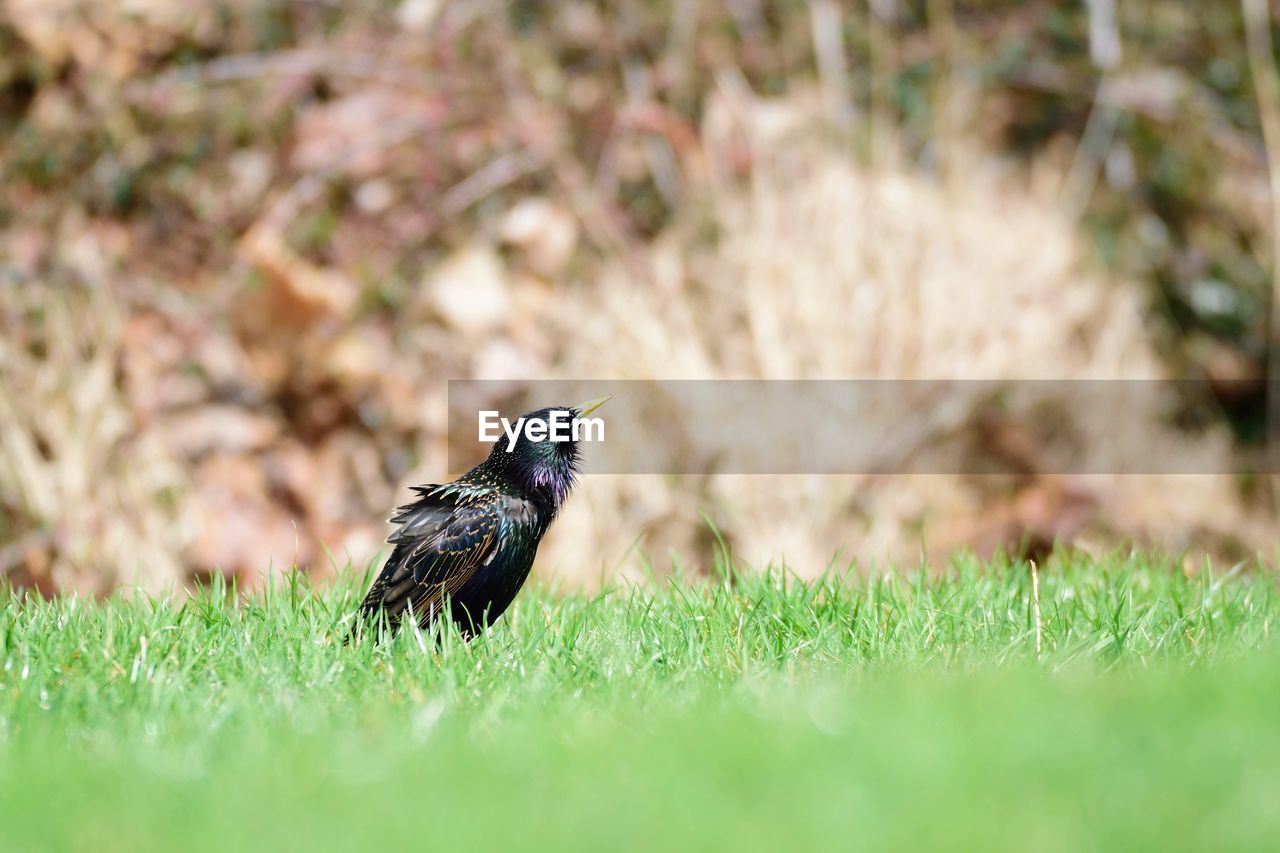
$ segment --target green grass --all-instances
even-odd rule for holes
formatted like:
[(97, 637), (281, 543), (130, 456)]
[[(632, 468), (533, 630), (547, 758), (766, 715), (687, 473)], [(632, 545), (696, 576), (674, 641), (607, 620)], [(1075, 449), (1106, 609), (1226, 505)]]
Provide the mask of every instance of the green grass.
[(1027, 567), (960, 560), (946, 577), (803, 584), (774, 573), (706, 583), (671, 583), (589, 597), (532, 590), (489, 636), (470, 646), (404, 632), (392, 644), (345, 647), (332, 640), (355, 599), (354, 583), (314, 590), (297, 581), (233, 606), (217, 591), (187, 602), (4, 599), (0, 623), (0, 850), (386, 849), (631, 850), (966, 849), (1267, 849), (1280, 837), (1280, 660), (1273, 639), (1280, 606), (1275, 579), (1263, 574), (1185, 576), (1147, 556), (1091, 561), (1078, 556), (1057, 560), (1041, 573), (1042, 651), (1038, 656)]

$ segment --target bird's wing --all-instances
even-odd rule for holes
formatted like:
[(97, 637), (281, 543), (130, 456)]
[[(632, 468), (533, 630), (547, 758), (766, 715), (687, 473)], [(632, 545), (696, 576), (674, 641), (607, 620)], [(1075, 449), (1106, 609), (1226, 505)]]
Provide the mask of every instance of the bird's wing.
[(450, 485), (435, 487), (417, 487), (422, 499), (399, 508), (391, 522), (401, 525), (387, 540), (396, 547), (364, 600), (360, 610), (366, 615), (382, 610), (393, 624), (398, 622), (410, 607), (423, 625), (433, 620), (444, 598), (455, 594), (477, 569), (493, 559), (512, 525), (532, 522), (535, 508), (528, 502), (492, 489)]

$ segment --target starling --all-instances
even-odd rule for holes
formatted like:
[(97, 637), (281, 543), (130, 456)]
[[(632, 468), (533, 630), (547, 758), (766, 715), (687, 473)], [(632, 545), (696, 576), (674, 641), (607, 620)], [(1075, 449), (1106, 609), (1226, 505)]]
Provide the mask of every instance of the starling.
[[(390, 521), (399, 526), (388, 539), (393, 551), (361, 604), (350, 639), (379, 620), (392, 631), (410, 614), (422, 629), (430, 630), (444, 610), (467, 640), (479, 634), (506, 610), (528, 577), (539, 543), (574, 485), (580, 460), (577, 440), (530, 440), (527, 433), (514, 438), (507, 434), (497, 440), (486, 459), (453, 483), (412, 487), (420, 498), (399, 508)], [(610, 398), (603, 398), (574, 406), (539, 409), (524, 416), (523, 423), (552, 423), (552, 414), (561, 411), (560, 422), (590, 414)]]

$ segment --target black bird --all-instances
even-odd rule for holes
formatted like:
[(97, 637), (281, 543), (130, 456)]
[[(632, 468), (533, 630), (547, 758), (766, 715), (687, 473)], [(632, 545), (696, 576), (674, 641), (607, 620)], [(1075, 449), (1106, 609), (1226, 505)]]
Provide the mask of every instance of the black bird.
[[(380, 620), (393, 631), (409, 613), (427, 631), (445, 610), (466, 639), (476, 636), (503, 614), (526, 580), (540, 541), (574, 486), (580, 460), (577, 441), (530, 441), (522, 431), (509, 451), (510, 437), (498, 438), (486, 459), (453, 483), (412, 487), (420, 499), (400, 507), (390, 521), (399, 526), (387, 540), (395, 548), (361, 604), (350, 639)], [(547, 408), (526, 414), (522, 420), (549, 422), (554, 411), (563, 411), (572, 419), (590, 414), (610, 398), (606, 397), (574, 406)]]

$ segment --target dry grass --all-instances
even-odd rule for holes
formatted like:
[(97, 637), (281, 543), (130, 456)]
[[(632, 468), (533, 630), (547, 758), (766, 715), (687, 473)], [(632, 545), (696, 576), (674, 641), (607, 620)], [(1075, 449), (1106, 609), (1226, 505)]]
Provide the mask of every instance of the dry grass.
[[(39, 71), (20, 142), (0, 152), (5, 191), (0, 229), (0, 275), (16, 270), (15, 284), (0, 283), (0, 570), (25, 586), (99, 591), (124, 582), (161, 590), (216, 571), (252, 586), (270, 567), (363, 564), (379, 550), (384, 516), (409, 484), (442, 478), (446, 455), (444, 378), (1160, 378), (1138, 287), (1098, 274), (1060, 197), (1071, 157), (1014, 167), (966, 133), (962, 112), (977, 101), (958, 74), (935, 87), (939, 178), (903, 164), (909, 133), (889, 120), (888, 74), (905, 60), (889, 23), (879, 19), (865, 113), (839, 39), (824, 36), (844, 15), (839, 4), (818, 3), (780, 56), (789, 95), (758, 98), (745, 70), (692, 42), (699, 21), (675, 17), (661, 75), (629, 63), (611, 15), (574, 3), (519, 46), (506, 17), (480, 15), (485, 3), (350, 11), (328, 4), (222, 3), (226, 18), (166, 0), (20, 2), (2, 13)], [(882, 422), (895, 458), (919, 457), (969, 441), (1007, 460), (1011, 477), (736, 477), (732, 476), (590, 478), (549, 538), (540, 571), (577, 582), (682, 560), (707, 568), (718, 543), (701, 516), (709, 516), (736, 556), (757, 565), (779, 560), (810, 576), (833, 558), (909, 562), (956, 548), (1046, 550), (1055, 539), (1088, 548), (1126, 541), (1235, 556), (1270, 546), (1274, 527), (1251, 516), (1229, 477), (1056, 477), (1036, 470), (1037, 449), (985, 433), (976, 399), (945, 422), (904, 435)], [(1221, 432), (1190, 439), (1148, 409), (1073, 420), (1070, 426), (1096, 449), (1118, 428), (1136, 431), (1165, 453), (1202, 458), (1202, 470), (1229, 470), (1232, 450)], [(744, 11), (742, 52), (774, 75), (765, 23)], [(949, 4), (939, 3), (932, 37), (959, 68)], [(568, 70), (553, 59), (585, 52), (601, 60)]]
[(0, 392), (0, 531), (7, 543), (0, 569), (14, 583), (43, 589), (101, 593), (120, 585), (137, 585), (154, 590), (170, 589), (185, 577), (181, 552), (192, 531), (185, 508), (186, 474), (166, 453), (153, 430), (139, 429), (117, 386), (122, 318), (108, 291), (102, 287), (62, 289), (30, 282), (20, 287), (0, 287), (0, 373), (5, 377)]
[[(712, 107), (703, 133), (711, 183), (680, 226), (653, 242), (642, 259), (652, 279), (638, 282), (633, 265), (603, 265), (596, 279), (561, 295), (546, 320), (565, 319), (565, 359), (546, 375), (630, 378), (1154, 378), (1163, 375), (1143, 328), (1137, 291), (1089, 270), (1071, 222), (1052, 203), (1052, 183), (975, 169), (943, 186), (927, 177), (885, 165), (870, 172), (839, 145), (823, 141), (820, 99), (799, 97), (781, 101), (741, 100)], [(952, 476), (766, 477), (722, 475), (591, 477), (549, 537), (541, 566), (548, 575), (592, 584), (620, 569), (666, 571), (676, 562), (709, 567), (716, 544), (702, 514), (711, 518), (737, 557), (757, 565), (781, 561), (807, 576), (824, 570), (832, 558), (907, 563), (963, 545), (984, 551), (1025, 545), (1028, 537), (1100, 547), (1129, 539), (1178, 550), (1229, 552), (1265, 547), (1265, 533), (1247, 515), (1229, 477), (1029, 476), (1012, 481)], [(53, 567), (32, 566), (28, 573), (63, 588), (104, 589), (123, 581), (163, 589), (188, 577), (184, 549), (201, 537), (227, 538), (227, 530), (203, 529), (184, 471), (166, 446), (173, 422), (136, 423), (114, 382), (122, 327), (107, 286), (66, 293), (39, 285), (5, 291), (4, 317), (16, 334), (5, 341), (6, 411), (0, 478), (12, 532), (53, 541)], [(1231, 453), (1224, 435), (1193, 440), (1168, 427), (1158, 411), (1118, 413), (1120, 419), (1178, 454), (1197, 453), (1226, 471)], [(978, 399), (948, 423), (906, 438), (895, 452), (906, 458), (978, 431)], [(471, 368), (478, 379), (527, 376), (525, 361), (485, 358), (493, 343), (463, 337), (454, 346), (479, 353)], [(727, 147), (747, 142), (755, 166), (749, 184), (713, 177)], [(289, 566), (299, 553), (287, 527), (244, 559)], [(421, 465), (398, 485), (439, 477), (444, 436), (438, 432)], [(1083, 417), (1073, 426), (1096, 445), (1108, 441), (1106, 419)], [(375, 534), (335, 550), (361, 564), (378, 546)], [(10, 569), (19, 568), (28, 553), (9, 550)], [(499, 264), (500, 287), (521, 288)], [(377, 485), (376, 497), (389, 505), (397, 492)], [(425, 399), (442, 400), (436, 384)]]
[[(1055, 207), (1052, 180), (1037, 189), (1025, 175), (999, 175), (981, 165), (943, 186), (926, 177), (889, 166), (869, 172), (839, 146), (824, 143), (817, 98), (742, 102), (712, 106), (704, 137), (712, 164), (729, 158), (718, 146), (747, 140), (755, 167), (750, 185), (714, 184), (707, 195), (709, 224), (697, 223), (653, 247), (656, 287), (637, 286), (618, 268), (581, 293), (567, 316), (593, 318), (561, 372), (569, 376), (803, 379), (807, 378), (1154, 379), (1165, 375), (1143, 327), (1141, 299), (1134, 285), (1107, 280), (1089, 267), (1072, 221)], [(755, 564), (781, 560), (807, 576), (824, 570), (835, 553), (870, 564), (913, 561), (958, 546), (1019, 548), (1027, 536), (1101, 547), (1132, 539), (1181, 551), (1233, 552), (1268, 546), (1264, 528), (1244, 510), (1232, 477), (1227, 475), (1026, 477), (1019, 480), (960, 476), (818, 477), (593, 478), (552, 535), (547, 563), (577, 574), (582, 541), (593, 541), (610, 566), (637, 537), (662, 566), (668, 551), (709, 562), (713, 550), (697, 511), (709, 513), (738, 556)], [(1083, 435), (1088, 448), (1105, 448), (1116, 428), (1135, 429), (1162, 452), (1204, 460), (1202, 470), (1230, 471), (1231, 447), (1225, 431), (1194, 438), (1182, 435), (1153, 404), (1148, 410), (1116, 412), (1112, 419), (1079, 412), (1060, 428)], [(979, 433), (981, 400), (943, 422), (922, 416), (931, 428), (900, 441), (893, 453), (904, 460)], [(899, 422), (877, 423), (862, 412), (859, 430), (882, 430), (889, 441)], [(722, 236), (711, 246), (685, 236), (702, 228)], [(721, 116), (733, 116), (733, 127), (716, 124)]]
[[(1149, 344), (1135, 287), (1102, 278), (1086, 264), (1072, 223), (1053, 206), (1053, 182), (977, 168), (943, 186), (927, 177), (887, 165), (868, 171), (840, 145), (825, 141), (817, 98), (760, 101), (742, 98), (712, 106), (702, 137), (710, 181), (680, 224), (645, 249), (641, 266), (651, 278), (637, 281), (634, 264), (603, 264), (594, 280), (561, 294), (543, 316), (567, 342), (562, 363), (547, 365), (546, 376), (632, 378), (1156, 378), (1163, 374)], [(1100, 547), (1129, 539), (1163, 547), (1233, 553), (1266, 545), (1265, 531), (1248, 517), (1229, 477), (1026, 476), (1012, 481), (952, 476), (762, 477), (718, 475), (703, 477), (592, 477), (550, 535), (541, 565), (552, 576), (591, 584), (619, 569), (666, 571), (676, 560), (709, 567), (716, 544), (702, 516), (711, 518), (737, 557), (757, 565), (781, 561), (807, 576), (824, 570), (835, 554), (871, 563), (906, 562), (964, 545), (985, 551), (1026, 546), (1028, 537)], [(137, 423), (115, 383), (122, 323), (106, 286), (69, 292), (33, 285), (4, 290), (6, 409), (0, 476), (11, 535), (48, 539), (54, 566), (22, 568), (28, 552), (8, 550), (9, 567), (63, 588), (104, 589), (123, 581), (165, 589), (189, 576), (185, 550), (195, 540), (228, 538), (228, 530), (208, 527), (170, 446), (174, 420)], [(1223, 434), (1193, 440), (1166, 426), (1159, 411), (1117, 413), (1120, 420), (1179, 454), (1196, 453), (1226, 471), (1231, 451)], [(491, 379), (529, 376), (526, 360), (491, 355), (508, 344), (463, 335), (453, 339), (451, 357), (473, 351), (472, 376)], [(898, 441), (903, 459), (977, 433), (979, 399), (949, 422)], [(244, 552), (244, 561), (289, 566), (299, 553), (286, 518), (271, 519), (277, 531)], [(754, 166), (750, 183), (715, 176), (730, 146), (747, 143)], [(440, 477), (444, 436), (436, 431), (418, 468), (402, 477), (399, 486)], [(325, 545), (361, 564), (378, 548), (377, 534)], [(523, 284), (499, 259), (479, 267), (519, 300)], [(387, 485), (374, 485), (361, 532), (400, 494)], [(1106, 420), (1087, 416), (1072, 425), (1095, 445), (1108, 441)], [(443, 388), (428, 382), (421, 411), (441, 411)], [(400, 356), (439, 362), (412, 337)], [(349, 356), (360, 369), (380, 370), (366, 349)], [(235, 466), (213, 482), (256, 476)], [(256, 543), (252, 523), (233, 537)], [(321, 553), (312, 549), (309, 561), (324, 569)], [(342, 339), (361, 341), (359, 326)]]

